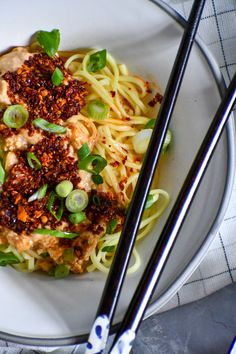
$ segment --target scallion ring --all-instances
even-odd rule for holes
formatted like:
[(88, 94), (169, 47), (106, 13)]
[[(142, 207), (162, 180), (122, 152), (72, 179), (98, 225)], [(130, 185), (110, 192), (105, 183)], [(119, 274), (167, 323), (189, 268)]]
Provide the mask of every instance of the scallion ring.
[(144, 127), (144, 129), (153, 129), (155, 125), (156, 119), (150, 119), (146, 124)]
[[(55, 217), (57, 221), (60, 221), (63, 214), (64, 208), (64, 202), (62, 198), (57, 195), (54, 191), (52, 191), (49, 196), (48, 201), (47, 207), (51, 214)], [(59, 205), (56, 211), (56, 201), (60, 202), (59, 203)]]
[(77, 152), (77, 154), (80, 160), (82, 160), (88, 156), (89, 156), (91, 152), (89, 147), (87, 143), (84, 143), (81, 147)]
[(96, 206), (100, 206), (101, 204), (101, 202), (99, 197), (96, 193), (94, 196), (93, 194), (92, 200), (94, 205)]
[(86, 214), (83, 212), (77, 212), (79, 213), (74, 213), (70, 214), (68, 218), (70, 222), (74, 224), (78, 224), (86, 220)]
[(65, 203), (66, 207), (70, 212), (75, 213), (82, 211), (87, 207), (88, 203), (88, 195), (85, 191), (80, 189), (75, 189), (77, 190), (73, 190), (67, 197)]
[(168, 129), (165, 137), (164, 143), (162, 149), (162, 153), (164, 154), (167, 150), (172, 141), (172, 133), (170, 129)]
[(10, 128), (20, 128), (24, 126), (28, 119), (29, 115), (28, 111), (27, 110), (24, 106), (20, 105), (12, 105), (7, 108), (3, 115), (3, 121), (7, 127), (8, 126)]
[(89, 59), (87, 63), (87, 70), (90, 72), (96, 72), (101, 69), (105, 67), (106, 63), (106, 55), (107, 53), (105, 49), (104, 50), (98, 51), (90, 55)]
[(100, 175), (93, 174), (92, 177), (92, 181), (97, 185), (104, 183), (103, 182), (103, 177)]
[(63, 278), (67, 277), (70, 273), (70, 269), (67, 265), (61, 264), (59, 264), (55, 267), (54, 272), (54, 277), (57, 278)]
[(0, 251), (0, 266), (4, 266), (14, 264), (20, 263), (20, 260), (11, 252), (9, 252), (5, 253)]
[(102, 156), (98, 155), (89, 155), (81, 161), (78, 162), (78, 168), (82, 170), (84, 170), (93, 174), (98, 174), (106, 167), (107, 163), (107, 162)]
[(67, 180), (63, 180), (65, 181), (60, 182), (56, 187), (55, 189), (58, 196), (63, 197), (61, 198), (66, 198), (73, 189), (73, 185), (71, 181)]
[(103, 120), (107, 118), (109, 111), (109, 106), (104, 103), (100, 100), (96, 99), (97, 100), (90, 101), (87, 105), (87, 111), (90, 118), (97, 120)]
[(117, 220), (113, 219), (112, 218), (109, 222), (108, 227), (107, 225), (106, 233), (108, 234), (112, 234), (115, 230), (118, 223)]
[(5, 181), (5, 171), (2, 164), (2, 162), (0, 159), (0, 184), (3, 184)]
[(156, 200), (152, 194), (149, 194), (147, 198), (145, 206), (145, 210), (150, 209), (152, 206), (156, 201)]
[(31, 202), (35, 200), (39, 200), (44, 198), (46, 194), (48, 186), (48, 184), (44, 184), (43, 186), (39, 188), (36, 192), (29, 197), (28, 202)]
[(107, 252), (110, 253), (114, 251), (115, 250), (115, 246), (114, 245), (112, 246), (107, 246), (103, 247), (101, 251), (103, 252)]
[(29, 165), (32, 169), (40, 170), (42, 166), (41, 162), (39, 160), (33, 152), (27, 152), (27, 161)]
[(44, 229), (37, 229), (32, 232), (35, 234), (46, 235), (50, 235), (59, 238), (65, 238), (72, 239), (77, 237), (81, 235), (79, 233), (67, 232), (62, 231), (58, 230)]
[(153, 130), (151, 129), (144, 129), (140, 131), (135, 135), (134, 135), (132, 139), (133, 147), (136, 153), (141, 154), (142, 154), (146, 153)]
[(48, 132), (58, 134), (62, 134), (66, 132), (66, 128), (60, 125), (48, 122), (47, 120), (41, 118), (37, 118), (32, 121), (32, 124), (36, 127)]
[(73, 247), (71, 248), (66, 249), (63, 253), (63, 257), (65, 261), (73, 261), (73, 260), (75, 256), (74, 252), (74, 248)]

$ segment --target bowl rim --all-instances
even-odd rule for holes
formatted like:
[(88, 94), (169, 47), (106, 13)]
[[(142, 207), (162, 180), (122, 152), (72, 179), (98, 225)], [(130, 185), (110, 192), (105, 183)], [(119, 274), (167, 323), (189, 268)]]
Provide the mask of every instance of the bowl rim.
[[(195, 254), (191, 261), (187, 265), (172, 285), (163, 291), (163, 293), (150, 304), (145, 314), (145, 319), (157, 312), (165, 304), (172, 298), (192, 274), (202, 260), (216, 235), (224, 216), (229, 203), (234, 181), (235, 169), (234, 165), (236, 153), (235, 140), (235, 126), (232, 112), (226, 127), (227, 141), (227, 149), (228, 157), (226, 181), (223, 194), (222, 201), (217, 214), (202, 244)], [(1, 331), (0, 332), (0, 338), (7, 341), (29, 346), (43, 346), (50, 347), (72, 345), (85, 343), (89, 334), (74, 336), (48, 338), (32, 337), (11, 334)], [(199, 35), (197, 35), (194, 42), (200, 50), (203, 56), (206, 61), (216, 83), (221, 98), (223, 97), (226, 91), (226, 85), (223, 76), (215, 59), (208, 48)], [(162, 0), (147, 0), (155, 5), (165, 12), (183, 28), (186, 27), (187, 21), (173, 8)], [(119, 326), (119, 323), (112, 326), (111, 333), (115, 333)]]

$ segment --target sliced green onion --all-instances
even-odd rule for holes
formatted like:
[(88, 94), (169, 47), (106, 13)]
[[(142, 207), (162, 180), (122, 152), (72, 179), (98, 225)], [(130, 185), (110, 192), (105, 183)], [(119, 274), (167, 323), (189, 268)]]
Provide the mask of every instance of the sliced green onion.
[(5, 171), (2, 164), (1, 159), (0, 162), (0, 183), (3, 184), (5, 180)]
[(60, 182), (56, 187), (55, 189), (58, 196), (63, 197), (61, 198), (66, 198), (73, 189), (73, 185), (71, 181), (67, 180), (63, 180), (65, 181)]
[(144, 127), (144, 129), (153, 129), (155, 125), (156, 119), (150, 119), (146, 124)]
[(44, 252), (39, 255), (44, 258), (45, 258), (49, 257), (49, 253), (48, 252)]
[(46, 194), (48, 186), (48, 184), (44, 184), (43, 186), (39, 188), (36, 192), (29, 197), (28, 202), (31, 202), (35, 200), (39, 200), (44, 198)]
[(96, 72), (101, 69), (105, 67), (106, 63), (106, 55), (107, 53), (105, 49), (103, 50), (102, 50), (90, 55), (89, 59), (87, 63), (87, 70), (90, 72)]
[(70, 214), (68, 218), (70, 222), (74, 224), (78, 224), (86, 220), (86, 214), (83, 212), (77, 212), (79, 213), (74, 213)]
[(89, 117), (90, 117), (96, 120), (103, 120), (107, 118), (109, 111), (109, 106), (97, 99), (96, 100), (90, 101), (87, 105), (87, 110)]
[(170, 129), (168, 129), (165, 137), (164, 143), (162, 149), (162, 153), (164, 154), (167, 150), (172, 141), (172, 133)]
[(3, 121), (5, 124), (6, 125), (11, 128), (22, 128), (27, 121), (29, 116), (29, 114), (27, 110), (24, 106), (20, 105), (12, 105), (7, 108), (3, 115)]
[(89, 147), (87, 143), (84, 143), (78, 151), (77, 153), (80, 160), (82, 160), (88, 156), (89, 156), (91, 152)]
[(74, 248), (72, 247), (73, 248), (66, 249), (63, 253), (63, 257), (65, 261), (73, 261), (73, 260), (75, 256), (74, 252)]
[(65, 203), (66, 207), (70, 212), (75, 213), (79, 212), (83, 210), (87, 207), (88, 203), (88, 195), (84, 190), (76, 189), (77, 190), (73, 190), (67, 197)]
[(35, 234), (46, 235), (50, 235), (59, 238), (63, 238), (72, 239), (77, 237), (81, 235), (78, 233), (68, 232), (64, 232), (59, 230), (43, 229), (37, 229), (32, 232)]
[(148, 147), (149, 143), (153, 130), (151, 129), (143, 129), (133, 136), (132, 141), (135, 152), (139, 154), (144, 154), (146, 151)]
[(116, 246), (106, 246), (102, 248), (102, 252), (108, 252), (109, 253), (114, 251), (115, 247)]
[(92, 198), (93, 204), (97, 206), (100, 206), (101, 204), (101, 202), (99, 197), (96, 193)]
[(93, 174), (98, 174), (106, 167), (107, 163), (107, 162), (102, 156), (98, 155), (90, 155), (78, 162), (78, 168), (82, 170), (84, 170)]
[(147, 198), (145, 206), (145, 210), (146, 210), (152, 207), (152, 206), (155, 202), (156, 201), (153, 196), (152, 194), (149, 194)]
[(117, 220), (113, 219), (112, 218), (109, 222), (108, 227), (107, 225), (106, 233), (108, 234), (112, 234), (115, 230), (118, 223)]
[(52, 80), (53, 85), (58, 86), (63, 82), (64, 78), (64, 76), (62, 72), (59, 68), (56, 68), (53, 73), (51, 77), (51, 82)]
[(54, 29), (50, 32), (46, 31), (38, 31), (36, 34), (36, 38), (41, 47), (42, 47), (47, 54), (48, 56), (53, 57), (57, 51), (59, 47), (60, 41), (60, 33), (58, 29)]
[(4, 266), (14, 264), (20, 263), (20, 260), (11, 252), (5, 253), (0, 251), (0, 266)]
[(54, 272), (54, 277), (57, 278), (62, 278), (66, 277), (70, 274), (70, 270), (69, 267), (63, 264), (59, 264), (55, 267)]
[(51, 268), (48, 272), (49, 277), (50, 276), (54, 276), (55, 272), (55, 268)]
[(3, 251), (10, 245), (6, 244), (1, 244), (0, 247), (0, 251)]
[(57, 134), (62, 134), (66, 132), (66, 128), (60, 125), (52, 123), (50, 123), (46, 120), (41, 118), (37, 118), (33, 120), (32, 123), (35, 127), (39, 128), (45, 131)]
[[(55, 217), (57, 221), (60, 221), (63, 214), (64, 208), (64, 204), (63, 199), (58, 196), (54, 191), (52, 191), (49, 196), (48, 201), (47, 207), (51, 214)], [(59, 206), (57, 212), (55, 209), (55, 203), (58, 199), (59, 203)]]
[(103, 177), (100, 175), (94, 175), (96, 174), (92, 175), (92, 180), (94, 183), (98, 185), (103, 183)]
[(27, 161), (29, 165), (32, 169), (36, 169), (37, 170), (41, 169), (42, 165), (38, 158), (36, 156), (33, 152), (27, 152)]

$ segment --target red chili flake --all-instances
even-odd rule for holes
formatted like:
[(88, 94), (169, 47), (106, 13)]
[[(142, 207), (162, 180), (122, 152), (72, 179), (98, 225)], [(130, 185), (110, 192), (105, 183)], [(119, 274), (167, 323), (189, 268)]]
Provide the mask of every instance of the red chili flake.
[[(47, 209), (47, 203), (49, 194), (61, 180), (70, 180), (75, 187), (81, 180), (78, 173), (77, 162), (74, 158), (69, 155), (69, 144), (67, 138), (53, 135), (46, 137), (37, 144), (30, 147), (28, 151), (34, 153), (42, 164), (41, 170), (33, 170), (28, 164), (26, 151), (16, 151), (18, 163), (11, 168), (7, 181), (3, 184), (0, 202), (0, 224), (18, 233), (24, 232), (29, 233), (38, 227), (42, 219), (47, 225), (54, 229), (58, 223), (54, 217), (50, 213)], [(40, 200), (36, 200), (32, 202), (28, 202), (28, 198), (40, 188), (43, 184), (48, 184), (48, 190), (46, 196)]]
[[(81, 108), (85, 103), (84, 98), (87, 92), (85, 87), (86, 85), (78, 80), (72, 78), (72, 76), (65, 70), (63, 61), (59, 57), (55, 56), (52, 59), (42, 52), (31, 56), (16, 72), (8, 72), (3, 75), (3, 78), (7, 81), (9, 86), (8, 91), (8, 96), (12, 104), (23, 104), (29, 112), (29, 119), (24, 128), (28, 128), (31, 126), (30, 121), (36, 117), (44, 118), (53, 123), (59, 123), (61, 119), (65, 120), (79, 112)], [(56, 67), (60, 69), (65, 77), (63, 81), (58, 87), (52, 84), (51, 77)]]
[(119, 186), (121, 190), (124, 190), (125, 184), (127, 181), (127, 177), (122, 177), (120, 183), (119, 181)]
[(125, 163), (126, 162), (128, 157), (127, 156), (123, 158), (125, 159), (122, 160), (122, 162), (124, 165)]
[(115, 162), (111, 162), (110, 165), (114, 167), (117, 167), (121, 164), (117, 161), (113, 161)]
[(116, 93), (115, 91), (110, 91), (112, 97), (115, 97)]
[(153, 107), (158, 103), (160, 103), (161, 105), (163, 98), (163, 96), (159, 93), (157, 93), (154, 97), (148, 104), (149, 106)]

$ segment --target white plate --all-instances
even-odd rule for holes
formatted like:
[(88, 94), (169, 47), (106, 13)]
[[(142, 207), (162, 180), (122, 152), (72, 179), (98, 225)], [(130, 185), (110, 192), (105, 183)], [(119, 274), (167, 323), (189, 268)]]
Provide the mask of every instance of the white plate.
[[(33, 33), (37, 30), (59, 28), (61, 32), (61, 49), (69, 49), (81, 47), (97, 47), (106, 48), (119, 60), (128, 64), (132, 71), (149, 79), (154, 77), (164, 90), (183, 31), (176, 14), (162, 9), (161, 2), (153, 3), (147, 0), (102, 0), (98, 1), (88, 0), (42, 0), (38, 1), (12, 0), (1, 3), (2, 17), (0, 23), (1, 40), (0, 50), (5, 50), (10, 46), (26, 44)], [(91, 326), (105, 281), (105, 275), (96, 273), (54, 281), (51, 277), (33, 274), (21, 274), (9, 268), (1, 268), (0, 272), (1, 294), (1, 308), (0, 325), (1, 337), (23, 343), (41, 345), (45, 344), (52, 345), (66, 344), (83, 341)], [(148, 310), (147, 315), (159, 309), (178, 289), (194, 270), (205, 253), (221, 222), (229, 199), (233, 178), (234, 152), (233, 123), (231, 119), (226, 132), (222, 138), (195, 201), (170, 258), (159, 287)], [(205, 133), (220, 101), (219, 89), (224, 90), (222, 79), (214, 61), (204, 48), (195, 44), (188, 67), (171, 124), (174, 135), (174, 142), (161, 175), (160, 186), (168, 190), (172, 198), (172, 205)], [(167, 215), (167, 212), (152, 232), (139, 246), (143, 262), (141, 270), (126, 280), (115, 319), (115, 323), (119, 322), (128, 304), (149, 255), (150, 255)]]

